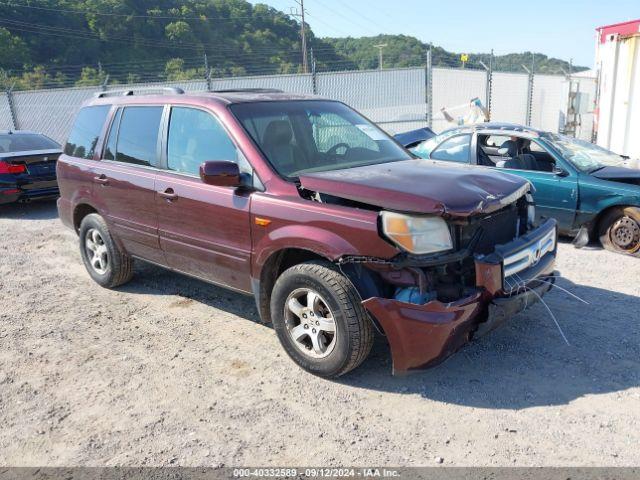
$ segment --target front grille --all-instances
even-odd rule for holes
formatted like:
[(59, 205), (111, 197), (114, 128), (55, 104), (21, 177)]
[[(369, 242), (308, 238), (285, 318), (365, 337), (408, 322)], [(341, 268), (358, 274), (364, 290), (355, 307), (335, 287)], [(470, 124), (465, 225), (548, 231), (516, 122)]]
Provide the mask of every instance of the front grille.
[(469, 224), (462, 227), (460, 234), (461, 248), (467, 248), (477, 234), (477, 239), (472, 250), (474, 254), (488, 254), (494, 251), (496, 245), (507, 243), (516, 238), (519, 224), (519, 209), (513, 204), (501, 210), (474, 220)]

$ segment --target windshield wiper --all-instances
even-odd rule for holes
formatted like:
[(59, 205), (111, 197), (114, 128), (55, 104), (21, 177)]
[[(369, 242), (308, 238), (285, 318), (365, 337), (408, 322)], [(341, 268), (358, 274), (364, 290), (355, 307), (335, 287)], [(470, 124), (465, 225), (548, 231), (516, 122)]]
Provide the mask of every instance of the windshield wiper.
[(600, 166), (589, 170), (588, 173), (591, 174), (592, 174), (605, 168), (607, 166)]

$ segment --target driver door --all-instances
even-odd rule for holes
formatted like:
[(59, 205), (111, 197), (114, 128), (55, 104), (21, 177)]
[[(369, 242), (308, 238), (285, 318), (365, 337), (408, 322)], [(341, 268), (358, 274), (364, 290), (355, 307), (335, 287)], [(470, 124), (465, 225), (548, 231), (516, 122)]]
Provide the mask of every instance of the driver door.
[(170, 112), (166, 137), (164, 167), (156, 176), (156, 203), (158, 215), (160, 244), (165, 254), (167, 263), (172, 269), (241, 291), (250, 292), (250, 263), (251, 245), (250, 222), (250, 193), (233, 188), (204, 184), (199, 177), (199, 167), (203, 162), (213, 160), (225, 160), (238, 162), (242, 171), (248, 168), (242, 155), (218, 120), (210, 113), (199, 108), (174, 106)]

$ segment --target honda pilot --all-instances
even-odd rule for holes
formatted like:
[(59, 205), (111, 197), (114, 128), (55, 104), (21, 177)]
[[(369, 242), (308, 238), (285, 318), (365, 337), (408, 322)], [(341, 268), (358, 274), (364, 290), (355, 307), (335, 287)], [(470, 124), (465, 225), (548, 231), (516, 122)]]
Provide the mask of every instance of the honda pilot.
[(473, 338), (487, 332), (536, 301), (553, 285), (557, 227), (553, 219), (536, 226), (528, 180), (488, 169), (416, 158), (379, 128), (342, 102), (269, 90), (228, 91), (185, 94), (178, 89), (153, 93), (105, 92), (90, 100), (79, 112), (57, 167), (60, 219), (78, 233), (81, 257), (90, 276), (101, 286), (114, 288), (132, 279), (134, 260), (148, 262), (253, 296), (262, 321), (272, 324), (284, 350), (300, 367), (319, 376), (337, 377), (359, 366), (370, 353), (376, 331), (385, 336), (390, 346), (394, 373), (436, 365)]

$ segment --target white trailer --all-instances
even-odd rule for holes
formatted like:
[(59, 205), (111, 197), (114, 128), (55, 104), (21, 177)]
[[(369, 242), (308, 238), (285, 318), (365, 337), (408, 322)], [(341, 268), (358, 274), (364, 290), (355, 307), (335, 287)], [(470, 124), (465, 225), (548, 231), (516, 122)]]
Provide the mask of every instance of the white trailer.
[(636, 159), (640, 158), (640, 19), (632, 21), (597, 28), (596, 53), (596, 67), (598, 71), (598, 85), (599, 91), (597, 105), (597, 144), (616, 153)]

